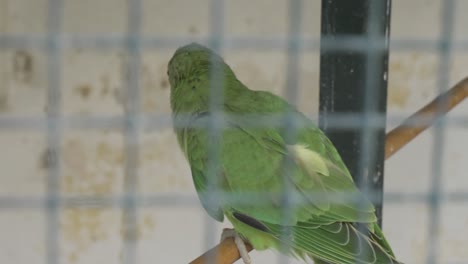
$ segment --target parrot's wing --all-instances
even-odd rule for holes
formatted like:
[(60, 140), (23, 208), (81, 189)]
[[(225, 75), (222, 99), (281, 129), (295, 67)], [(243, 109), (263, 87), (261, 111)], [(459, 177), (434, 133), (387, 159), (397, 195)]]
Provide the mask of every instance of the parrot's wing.
[(311, 206), (315, 206), (321, 209), (324, 213), (312, 215), (310, 219), (298, 221), (297, 225), (293, 229), (294, 237), (298, 239), (297, 244), (313, 250), (315, 255), (332, 262), (341, 261), (338, 263), (391, 263), (395, 261), (391, 250), (377, 224), (373, 205), (360, 193), (347, 173), (324, 156), (303, 145), (287, 145), (288, 150), (297, 166), (301, 168), (304, 174), (293, 174), (291, 178), (295, 189), (301, 191), (307, 198), (307, 194), (316, 192), (321, 194), (319, 204), (314, 200), (315, 196), (309, 200)]
[[(333, 145), (317, 147), (317, 144), (332, 144), (327, 141), (320, 140), (324, 135), (318, 128), (307, 130), (305, 141), (301, 142), (301, 134), (296, 144), (286, 144), (278, 133), (273, 130), (266, 130), (262, 132), (246, 129), (242, 130), (271, 151), (275, 151), (285, 156), (289, 155), (293, 161), (291, 172), (287, 174), (292, 184), (293, 191), (303, 196), (303, 204), (294, 206), (291, 210), (293, 222), (288, 224), (291, 229), (292, 239), (285, 241), (297, 255), (307, 255), (334, 263), (398, 263), (394, 258), (391, 250), (376, 223), (375, 210), (373, 206), (356, 187), (345, 166), (328, 157), (336, 157), (336, 153), (329, 153), (330, 149), (335, 151)], [(233, 206), (234, 212), (238, 208), (240, 212), (246, 215), (241, 217), (247, 219), (252, 223), (254, 218), (273, 235), (280, 240), (284, 231), (284, 222), (283, 211), (276, 201), (272, 201), (272, 206), (268, 208), (264, 207), (251, 210)], [(277, 172), (273, 185), (277, 185), (282, 182), (281, 172)], [(263, 180), (263, 189), (268, 191), (267, 181)], [(276, 211), (276, 213), (268, 213), (267, 210)], [(307, 138), (314, 138), (314, 143)], [(254, 178), (250, 184), (255, 185)], [(314, 151), (316, 147), (320, 152)], [(317, 133), (314, 137), (311, 133)]]
[[(178, 134), (181, 147), (186, 157), (189, 162), (191, 170), (192, 178), (198, 196), (204, 208), (208, 213), (212, 217), (217, 220), (221, 222), (224, 220), (224, 214), (221, 205), (216, 203), (210, 199), (210, 196), (208, 188), (209, 183), (205, 173), (207, 165), (202, 161), (198, 158), (201, 156), (197, 150), (202, 152), (203, 150), (198, 146), (202, 146), (199, 141), (195, 140), (199, 137), (204, 137), (207, 135), (196, 130), (186, 128)], [(195, 143), (190, 146), (189, 142)]]
[[(252, 138), (254, 143), (249, 143), (250, 152), (259, 152), (262, 147), (266, 157), (274, 161), (270, 156), (277, 156), (280, 164), (264, 164), (264, 166), (277, 167), (273, 173), (265, 173), (249, 178), (249, 185), (254, 186), (258, 190), (267, 192), (282, 191), (284, 169), (282, 167), (284, 158), (288, 157), (292, 159), (293, 163), (286, 174), (292, 184), (291, 193), (299, 196), (304, 204), (296, 206), (296, 215), (292, 218), (297, 221), (306, 221), (310, 223), (322, 224), (340, 221), (364, 223), (373, 223), (377, 221), (374, 207), (357, 188), (348, 172), (343, 169), (342, 160), (331, 161), (329, 157), (335, 155), (327, 153), (335, 147), (329, 143), (321, 140), (322, 132), (316, 128), (301, 131), (296, 142), (292, 144), (286, 144), (281, 135), (274, 130), (265, 130), (261, 131), (241, 128), (243, 132), (247, 134)], [(236, 186), (241, 176), (227, 173), (226, 177), (233, 191), (241, 190), (245, 186)], [(305, 133), (307, 137), (300, 136)], [(258, 211), (258, 208), (253, 210)]]
[(191, 169), (192, 174), (192, 178), (199, 198), (204, 208), (208, 213), (212, 217), (217, 220), (221, 222), (224, 220), (224, 214), (219, 203), (218, 206), (213, 199), (209, 199), (209, 193), (207, 189), (208, 182), (205, 176), (201, 171), (196, 168)]

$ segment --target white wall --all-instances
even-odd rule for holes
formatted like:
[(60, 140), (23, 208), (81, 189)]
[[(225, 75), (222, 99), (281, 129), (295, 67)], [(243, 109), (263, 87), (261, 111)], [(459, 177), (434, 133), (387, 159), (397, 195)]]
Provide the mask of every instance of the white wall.
[[(117, 49), (99, 50), (68, 50), (63, 51), (62, 78), (63, 112), (67, 115), (94, 116), (122, 115), (123, 111), (126, 60), (123, 51)], [(114, 130), (65, 130), (63, 140), (63, 166), (60, 189), (63, 195), (94, 194), (101, 195), (122, 194), (125, 156), (122, 133)], [(443, 156), (443, 191), (468, 191), (468, 180), (465, 169), (468, 158), (468, 133), (466, 125), (446, 129), (443, 149), (432, 149), (433, 130), (427, 131), (386, 163), (385, 188), (386, 192), (427, 193), (430, 187), (432, 156), (434, 151)], [(207, 250), (204, 234), (207, 216), (196, 200), (190, 207), (174, 206), (144, 208), (138, 211), (138, 259), (140, 263), (185, 263)], [(118, 263), (122, 257), (122, 238), (126, 233), (122, 225), (122, 212), (115, 208), (68, 209), (60, 212), (60, 263)], [(0, 50), (0, 116), (5, 117), (36, 117), (45, 115), (47, 80), (46, 54), (39, 49)], [(0, 131), (0, 169), (0, 197), (45, 195), (45, 182), (47, 175), (46, 137), (39, 131)], [(196, 199), (187, 164), (178, 148), (171, 127), (141, 132), (141, 150), (139, 160), (139, 191), (143, 194), (183, 194)], [(410, 114), (437, 95), (438, 58), (436, 53), (422, 50), (392, 52), (390, 58), (388, 109), (389, 116)], [(45, 259), (45, 213), (39, 209), (6, 209), (2, 207), (0, 213), (0, 263), (43, 263)], [(146, 0), (143, 4), (143, 35), (204, 37), (210, 32), (210, 1)], [(422, 203), (385, 203), (384, 230), (398, 257), (406, 263), (424, 263), (427, 254), (429, 207)], [(225, 35), (249, 35), (284, 36), (287, 29), (287, 0), (227, 0), (226, 4)], [(123, 34), (126, 29), (126, 0), (65, 0), (62, 30), (68, 34)], [(282, 53), (273, 51), (227, 51), (225, 57), (240, 79), (253, 89), (274, 91), (279, 94), (284, 93), (286, 56)], [(392, 37), (434, 39), (438, 38), (441, 0), (393, 0)], [(169, 89), (165, 74), (167, 62), (177, 46), (166, 49), (144, 51), (141, 72), (142, 112), (157, 115), (169, 114)], [(468, 259), (468, 213), (466, 201), (442, 204), (440, 235), (440, 263), (466, 263)], [(0, 0), (0, 32), (41, 37), (46, 32), (47, 0)], [(317, 52), (308, 52), (301, 57), (299, 108), (314, 118), (318, 108), (318, 87), (319, 57)], [(304, 1), (303, 16), (304, 36), (318, 37), (320, 29), (320, 1)], [(449, 71), (451, 85), (468, 74), (468, 55), (460, 52), (454, 54)], [(455, 39), (467, 39), (465, 32), (467, 1), (458, 1)], [(271, 263), (277, 256), (272, 252), (253, 252), (253, 263)], [(451, 113), (450, 117), (467, 117), (468, 106), (467, 101)], [(216, 241), (222, 227), (230, 224), (218, 224), (210, 220), (209, 225), (216, 228)]]

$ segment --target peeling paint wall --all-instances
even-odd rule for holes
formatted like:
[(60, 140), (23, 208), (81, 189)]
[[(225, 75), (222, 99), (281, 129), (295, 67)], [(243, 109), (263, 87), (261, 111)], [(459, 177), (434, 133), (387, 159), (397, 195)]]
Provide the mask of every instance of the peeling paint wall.
[[(141, 131), (138, 176), (138, 191), (142, 194), (182, 194), (194, 198), (193, 206), (146, 207), (138, 209), (137, 256), (140, 263), (185, 263), (207, 249), (204, 238), (207, 215), (197, 202), (189, 170), (170, 127)], [(63, 114), (77, 116), (118, 116), (124, 113), (127, 60), (125, 50), (113, 49), (103, 50), (65, 49), (63, 53), (61, 86)], [(62, 167), (60, 191), (64, 196), (89, 195), (121, 195), (124, 190), (125, 143), (122, 132), (110, 129), (92, 130), (65, 130), (62, 142)], [(432, 149), (433, 130), (427, 131), (386, 163), (385, 191), (424, 192), (430, 189), (432, 154), (435, 150), (443, 155), (443, 190), (448, 191), (468, 191), (468, 180), (465, 167), (468, 155), (467, 127), (451, 127), (445, 132), (443, 150)], [(129, 234), (122, 223), (123, 212), (117, 207), (85, 207), (60, 210), (60, 263), (119, 263), (122, 258), (123, 239)], [(39, 49), (0, 49), (0, 115), (6, 117), (44, 117), (46, 112), (47, 72), (47, 55)], [(21, 195), (32, 197), (44, 195), (50, 158), (45, 135), (39, 131), (18, 131), (0, 131), (0, 145), (5, 150), (0, 153), (0, 196)], [(388, 106), (389, 116), (410, 114), (437, 95), (438, 54), (427, 51), (392, 51), (390, 58)], [(45, 215), (41, 209), (1, 209), (0, 214), (0, 263), (44, 263), (46, 254)], [(149, 36), (207, 36), (210, 31), (210, 1), (143, 0), (142, 34)], [(428, 234), (429, 206), (419, 203), (386, 203), (384, 208), (384, 230), (397, 255), (406, 263), (425, 263)], [(284, 36), (288, 26), (287, 0), (238, 1), (228, 0), (226, 4), (225, 36), (251, 35)], [(64, 34), (122, 34), (126, 32), (127, 0), (64, 0), (63, 28)], [(224, 57), (242, 81), (253, 89), (285, 94), (287, 56), (282, 51), (243, 51), (225, 51)], [(434, 39), (438, 38), (441, 0), (393, 0), (391, 37)], [(177, 46), (168, 49), (143, 51), (141, 70), (141, 111), (148, 114), (162, 115), (169, 114), (169, 86), (166, 76), (166, 64)], [(46, 34), (47, 0), (0, 0), (0, 33), (35, 35)], [(466, 231), (468, 227), (468, 212), (466, 203), (442, 204), (440, 257), (441, 263), (464, 262), (468, 259)], [(302, 55), (300, 61), (298, 107), (313, 118), (317, 116), (318, 103), (319, 53), (311, 51)], [(302, 34), (316, 38), (320, 31), (320, 1), (304, 1)], [(455, 53), (449, 70), (451, 85), (468, 74), (468, 53)], [(468, 8), (468, 1), (458, 1), (455, 39), (466, 39), (465, 26), (468, 22), (464, 13)], [(254, 263), (271, 263), (277, 256), (272, 252), (252, 252)], [(450, 114), (455, 117), (467, 116), (468, 106), (466, 102)], [(212, 221), (216, 242), (223, 227), (228, 227), (229, 223), (219, 224)]]

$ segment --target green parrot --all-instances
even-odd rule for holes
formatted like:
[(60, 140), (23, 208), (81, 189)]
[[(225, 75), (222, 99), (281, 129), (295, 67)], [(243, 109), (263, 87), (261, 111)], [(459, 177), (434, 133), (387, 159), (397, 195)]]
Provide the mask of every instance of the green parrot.
[[(221, 222), (227, 217), (235, 229), (226, 236), (233, 236), (244, 262), (251, 263), (243, 241), (248, 241), (256, 250), (275, 249), (285, 254), (302, 259), (312, 258), (315, 263), (353, 264), (382, 263), (398, 263), (391, 248), (378, 225), (374, 207), (356, 187), (349, 172), (332, 143), (314, 123), (280, 97), (268, 92), (251, 90), (242, 83), (221, 57), (211, 50), (197, 43), (191, 43), (176, 50), (168, 65), (168, 75), (171, 88), (170, 100), (175, 130), (179, 144), (190, 166), (194, 184), (202, 204), (210, 216)], [(216, 160), (215, 173), (210, 174), (210, 145), (213, 141), (208, 126), (213, 112), (210, 107), (210, 84), (216, 84), (215, 89), (221, 89), (222, 99), (217, 108), (224, 113), (221, 119), (224, 126), (220, 129), (219, 150)], [(247, 117), (280, 116), (285, 114), (294, 119), (297, 127), (293, 137), (286, 137), (282, 127), (271, 125), (257, 125)], [(283, 209), (285, 182), (289, 186), (297, 200), (288, 210)], [(210, 185), (210, 175), (216, 175), (216, 189), (227, 195), (218, 195), (216, 202), (207, 192)], [(231, 197), (245, 198), (250, 196), (250, 202), (237, 201)], [(349, 197), (339, 198), (343, 193), (352, 195), (353, 199)], [(285, 164), (289, 165), (287, 170), (283, 169)]]

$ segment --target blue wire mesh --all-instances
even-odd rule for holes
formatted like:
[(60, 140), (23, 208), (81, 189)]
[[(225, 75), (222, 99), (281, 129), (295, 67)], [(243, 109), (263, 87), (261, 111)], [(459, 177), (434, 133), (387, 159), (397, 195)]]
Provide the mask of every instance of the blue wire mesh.
[(127, 11), (128, 9), (127, 40), (126, 50), (128, 51), (126, 59), (127, 65), (126, 69), (127, 73), (127, 83), (125, 109), (125, 156), (126, 160), (124, 185), (125, 195), (125, 202), (123, 218), (124, 242), (123, 263), (137, 263), (136, 254), (138, 213), (137, 212), (136, 195), (138, 191), (137, 175), (138, 171), (139, 149), (139, 131), (140, 127), (138, 115), (139, 115), (141, 102), (140, 97), (140, 85), (141, 51), (140, 36), (142, 16), (142, 5), (140, 0), (128, 1)]
[[(26, 130), (45, 132), (52, 162), (47, 179), (47, 196), (0, 196), (0, 210), (11, 210), (25, 208), (43, 208), (47, 211), (46, 232), (46, 263), (59, 263), (59, 209), (71, 207), (117, 207), (125, 210), (124, 225), (128, 233), (125, 238), (123, 263), (136, 263), (136, 232), (138, 217), (138, 209), (150, 207), (191, 207), (199, 202), (187, 195), (165, 194), (143, 195), (138, 193), (137, 184), (139, 130), (154, 131), (171, 126), (171, 116), (144, 114), (140, 112), (140, 68), (142, 51), (177, 47), (193, 41), (193, 37), (141, 36), (142, 7), (141, 0), (128, 1), (128, 31), (126, 35), (61, 35), (63, 0), (48, 0), (47, 36), (0, 34), (0, 49), (40, 49), (48, 52), (48, 117), (0, 117), (0, 130)], [(62, 103), (60, 90), (62, 58), (62, 50), (78, 48), (102, 50), (116, 48), (124, 49), (128, 52), (127, 61), (128, 74), (126, 116), (66, 116), (62, 114)], [(125, 195), (64, 197), (60, 192), (61, 156), (60, 144), (63, 129), (75, 129), (79, 128), (92, 129), (124, 129), (126, 150)], [(298, 98), (297, 84), (298, 66), (301, 52), (319, 49), (365, 51), (369, 49), (367, 37), (339, 37), (319, 39), (304, 37), (300, 34), (301, 23), (300, 14), (302, 0), (289, 0), (289, 28), (287, 37), (223, 36), (225, 4), (223, 0), (211, 0), (211, 35), (197, 40), (202, 43), (206, 43), (215, 50), (286, 50), (288, 55), (287, 80), (285, 97), (294, 103)], [(416, 202), (430, 204), (429, 241), (427, 263), (438, 263), (440, 209), (441, 203), (468, 203), (468, 192), (442, 192), (442, 175), (445, 130), (447, 126), (468, 128), (468, 117), (446, 117), (435, 123), (434, 148), (432, 159), (431, 193), (384, 193), (385, 201), (392, 203)], [(398, 39), (390, 41), (391, 51), (402, 51), (415, 50), (435, 52), (439, 53), (438, 85), (440, 94), (447, 89), (451, 55), (455, 51), (468, 52), (468, 40), (453, 42), (456, 0), (444, 0), (442, 6), (442, 28), (439, 40), (414, 39)], [(364, 124), (368, 128), (385, 126), (386, 121), (398, 125), (406, 116), (391, 116), (388, 120), (378, 115), (359, 115), (347, 114), (331, 116), (328, 122), (328, 126), (341, 128), (360, 127)], [(204, 221), (204, 247), (211, 246), (216, 239), (211, 218)], [(372, 35), (372, 50), (379, 51), (387, 48), (389, 40)], [(252, 125), (278, 125), (278, 121), (284, 121), (281, 116), (276, 120), (252, 116)], [(295, 199), (285, 183), (285, 215), (299, 199)], [(222, 115), (212, 119), (211, 130), (215, 143), (222, 129), (219, 125)], [(294, 130), (298, 128), (293, 120), (287, 119), (289, 123), (284, 131), (288, 135), (294, 135)], [(219, 152), (216, 143), (211, 151), (213, 158)], [(366, 83), (370, 87), (376, 77), (369, 73), (370, 79)], [(372, 103), (372, 89), (368, 89), (368, 104)], [(224, 195), (213, 188), (212, 197)], [(413, 125), (420, 125), (430, 121), (422, 119)], [(281, 256), (278, 263), (288, 263), (287, 259)], [(379, 194), (368, 193), (370, 200)], [(243, 197), (245, 202), (252, 202), (251, 197)], [(373, 28), (373, 20), (369, 19), (369, 29)], [(231, 197), (243, 203), (242, 197)], [(365, 152), (370, 158), (374, 153)], [(223, 96), (216, 94), (215, 99)], [(315, 198), (320, 199), (320, 193)]]
[[(431, 190), (430, 188), (431, 197), (430, 201), (429, 232), (430, 236), (427, 253), (427, 260), (429, 264), (433, 264), (438, 263), (440, 243), (440, 197), (442, 193), (442, 172), (443, 162), (442, 158), (444, 153), (444, 138), (446, 127), (443, 117), (435, 123), (433, 149), (438, 151), (433, 151), (432, 156), (432, 161)], [(449, 85), (449, 78), (451, 54), (450, 48), (453, 40), (453, 32), (455, 17), (455, 0), (443, 1), (442, 10), (441, 23), (442, 27), (440, 35), (439, 60), (439, 66), (437, 80), (439, 94), (448, 89)], [(441, 112), (448, 106), (446, 99), (437, 105), (438, 111)]]
[(59, 263), (58, 255), (59, 245), (59, 231), (57, 227), (59, 226), (59, 210), (60, 202), (59, 195), (60, 175), (61, 171), (60, 160), (61, 154), (60, 145), (62, 133), (61, 132), (61, 95), (60, 91), (61, 75), (61, 64), (60, 35), (61, 23), (62, 1), (58, 0), (50, 0), (48, 3), (48, 16), (47, 26), (48, 30), (47, 39), (47, 45), (48, 57), (47, 66), (48, 70), (47, 75), (49, 83), (47, 94), (47, 102), (48, 106), (47, 110), (47, 140), (48, 148), (52, 162), (47, 179), (47, 201), (46, 240), (45, 242), (47, 247), (46, 262), (52, 264)]

